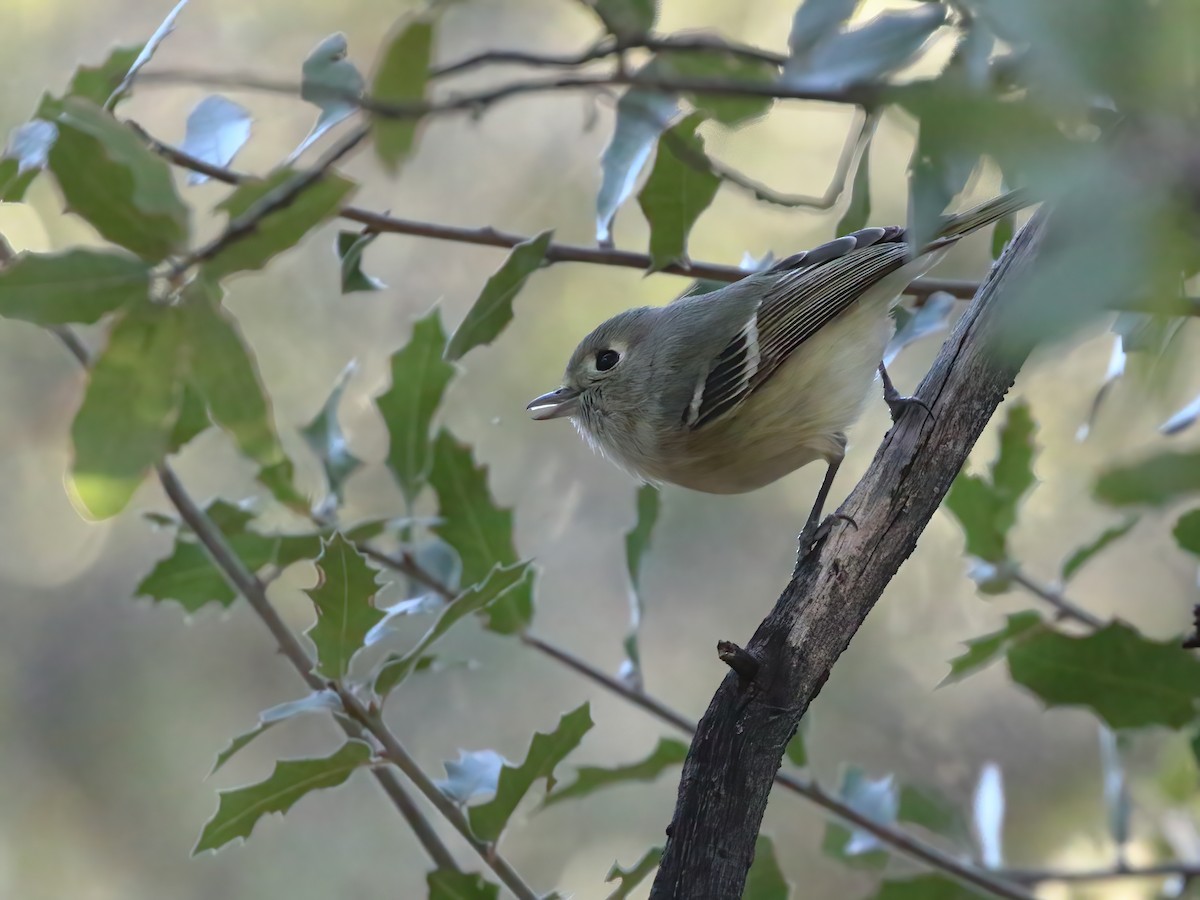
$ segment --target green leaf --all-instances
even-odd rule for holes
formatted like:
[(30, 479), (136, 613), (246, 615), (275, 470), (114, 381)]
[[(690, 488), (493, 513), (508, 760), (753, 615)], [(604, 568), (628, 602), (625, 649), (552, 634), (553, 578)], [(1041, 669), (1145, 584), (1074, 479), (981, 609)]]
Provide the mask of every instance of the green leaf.
[(478, 873), (466, 873), (455, 870), (438, 870), (428, 873), (427, 880), (429, 891), (429, 900), (497, 900), (499, 893), (499, 887), (489, 883)]
[(451, 338), (445, 352), (446, 359), (453, 361), (459, 359), (474, 347), (491, 343), (511, 321), (513, 314), (512, 303), (528, 277), (541, 266), (553, 234), (552, 230), (547, 230), (513, 248), (505, 262), (488, 280), (479, 296)]
[(98, 519), (109, 518), (122, 510), (151, 468), (165, 457), (182, 399), (182, 368), (185, 355), (181, 350), (186, 335), (177, 309), (145, 303), (133, 308), (113, 326), (106, 347), (92, 365), (84, 398), (71, 426), (74, 457), (71, 474), (72, 490), (87, 513)]
[(641, 568), (644, 555), (648, 551), (654, 527), (658, 518), (660, 506), (660, 495), (658, 489), (648, 484), (639, 488), (636, 498), (637, 519), (633, 529), (625, 534), (626, 565), (630, 581), (630, 627), (623, 644), (627, 659), (622, 675), (641, 689), (642, 673), (638, 638), (644, 607), (640, 583)]
[(1111, 469), (1101, 475), (1097, 481), (1094, 490), (1097, 499), (1113, 506), (1142, 505), (1163, 506), (1181, 497), (1200, 491), (1200, 452), (1167, 451), (1149, 457), (1139, 462)]
[(956, 682), (983, 669), (1007, 653), (1012, 643), (1042, 624), (1042, 617), (1036, 612), (1030, 610), (1008, 615), (1005, 627), (999, 630), (965, 642), (966, 652), (950, 661), (950, 671), (940, 683), (939, 687)]
[(942, 875), (923, 875), (905, 879), (887, 880), (881, 883), (879, 890), (868, 900), (975, 900), (984, 896)]
[(611, 894), (606, 900), (626, 900), (629, 896), (646, 877), (657, 868), (663, 854), (663, 847), (652, 847), (646, 851), (638, 861), (627, 869), (621, 867), (618, 862), (614, 862), (605, 878), (606, 884), (615, 881), (621, 882)]
[(305, 503), (292, 486), (292, 464), (285, 455), (275, 428), (271, 406), (251, 351), (234, 319), (221, 304), (222, 287), (201, 276), (186, 286), (181, 307), (191, 353), (190, 382), (206, 403), (214, 422), (230, 434), (243, 454), (260, 465), (260, 479), (282, 503), (302, 507)]
[(60, 132), (49, 154), (50, 165), (65, 198), (68, 210), (82, 216), (105, 238), (131, 250), (150, 262), (157, 262), (182, 248), (189, 234), (189, 211), (177, 193), (168, 164), (147, 148), (136, 133), (93, 104), (78, 98), (67, 98), (55, 122)]
[(446, 341), (438, 309), (433, 309), (423, 318), (415, 322), (409, 343), (391, 357), (391, 388), (376, 399), (376, 405), (384, 419), (390, 439), (387, 463), (397, 479), (407, 502), (411, 504), (424, 485), (431, 458), (430, 426), (434, 415), (440, 405), (446, 388), (455, 375), (455, 368), (444, 360)]
[(367, 232), (339, 231), (336, 240), (336, 252), (340, 262), (341, 288), (343, 294), (355, 292), (377, 291), (387, 286), (379, 279), (368, 275), (362, 271), (362, 255), (366, 248), (379, 237), (379, 232)]
[(470, 614), (483, 611), (525, 581), (529, 572), (529, 562), (522, 562), (506, 566), (496, 565), (481, 582), (470, 587), (445, 606), (436, 621), (414, 647), (402, 656), (391, 656), (381, 668), (374, 682), (374, 691), (381, 696), (385, 696), (409, 675), (428, 650), (448, 632), (453, 625)]
[(587, 796), (606, 787), (633, 781), (652, 781), (667, 769), (683, 763), (688, 751), (688, 745), (682, 741), (661, 737), (656, 746), (647, 757), (634, 763), (609, 768), (590, 766), (582, 766), (578, 768), (575, 781), (570, 784), (547, 795), (543, 806), (549, 806), (563, 800)]
[(1000, 529), (998, 523), (1002, 516), (1000, 501), (991, 485), (978, 476), (962, 473), (954, 481), (946, 497), (945, 506), (957, 518), (965, 533), (966, 553), (992, 563), (1002, 563), (1007, 557), (1005, 535)]
[[(423, 102), (431, 60), (433, 36), (432, 22), (419, 20), (410, 23), (389, 40), (372, 82), (371, 97), (375, 102), (396, 104), (419, 104)], [(377, 156), (388, 171), (394, 174), (402, 161), (411, 151), (420, 121), (420, 116), (390, 117), (373, 115), (374, 144)]]
[(1150, 641), (1125, 624), (1115, 622), (1085, 637), (1072, 637), (1048, 629), (1025, 638), (1008, 650), (1009, 669), (1013, 680), (1034, 692), (1046, 705), (1088, 706), (1113, 729), (1158, 725), (1179, 729), (1194, 721), (1200, 690), (1200, 661), (1179, 646), (1177, 641)]
[(307, 136), (291, 154), (289, 160), (295, 159), (330, 129), (357, 111), (365, 86), (363, 76), (347, 57), (348, 43), (345, 34), (335, 33), (322, 40), (307, 57), (302, 66), (301, 97), (321, 109), (317, 120)]
[(340, 504), (342, 500), (345, 481), (364, 464), (348, 450), (346, 437), (339, 423), (337, 414), (346, 386), (354, 368), (352, 363), (340, 374), (320, 412), (306, 425), (300, 429), (301, 436), (321, 462), (329, 490)]
[(768, 836), (760, 834), (756, 840), (754, 859), (748, 872), (744, 890), (742, 896), (743, 900), (789, 900), (790, 889), (777, 860), (772, 840)]
[(78, 248), (63, 252), (48, 254), (23, 253), (0, 270), (0, 316), (49, 326), (73, 323), (90, 324), (119, 308), (149, 299), (150, 267), (142, 260), (121, 254)]
[(853, 14), (860, 0), (803, 0), (794, 15), (789, 40), (789, 49), (791, 57), (802, 57), (825, 38), (835, 33)]
[(193, 387), (185, 384), (179, 415), (169, 441), (168, 453), (173, 454), (178, 452), (195, 437), (204, 431), (212, 424), (204, 401)]
[(1006, 246), (1012, 240), (1015, 229), (1015, 218), (1010, 214), (998, 220), (993, 229), (991, 253), (993, 260), (998, 259)]
[(1001, 530), (1006, 533), (1015, 522), (1017, 503), (1035, 483), (1032, 465), (1035, 448), (1033, 437), (1035, 426), (1028, 407), (1025, 403), (1019, 402), (1010, 406), (1005, 423), (1001, 431), (999, 451), (992, 468), (992, 484), (1003, 503), (1004, 516), (1000, 523)]
[(58, 135), (57, 126), (52, 122), (37, 118), (18, 126), (11, 131), (1, 158), (17, 162), (15, 172), (8, 176), (0, 177), (0, 184), (4, 189), (5, 199), (18, 200), (23, 196), (23, 188), (20, 192), (21, 196), (7, 197), (9, 180), (14, 180), (31, 171), (35, 173), (47, 166), (49, 153)]
[(941, 222), (943, 213), (953, 200), (963, 192), (980, 162), (981, 155), (978, 149), (960, 147), (955, 130), (955, 123), (947, 116), (928, 111), (919, 121), (917, 142), (910, 160), (909, 175), (911, 202), (910, 226), (913, 230), (913, 243), (921, 247), (934, 236)]
[(826, 826), (821, 848), (825, 855), (851, 868), (872, 871), (882, 870), (888, 863), (889, 855), (886, 850), (878, 849), (854, 852), (849, 851), (853, 834), (852, 830), (836, 821), (828, 821)]
[(189, 0), (179, 0), (138, 53), (119, 84), (106, 99), (105, 108), (111, 110), (123, 99), (136, 74), (152, 57), (162, 43), (174, 30), (176, 19)]
[(274, 706), (259, 713), (256, 727), (234, 738), (228, 746), (219, 753), (209, 774), (214, 774), (220, 769), (238, 752), (267, 730), (275, 725), (301, 714), (324, 711), (337, 712), (342, 710), (342, 704), (337, 694), (332, 691), (325, 690), (311, 693), (305, 697)]
[[(843, 770), (838, 797), (852, 809), (866, 817), (887, 826), (894, 825), (897, 819), (899, 804), (899, 796), (894, 777), (890, 774), (877, 779), (871, 778), (858, 766), (848, 766)], [(855, 867), (876, 869), (886, 864), (888, 855), (877, 838), (865, 830), (847, 828), (839, 823), (831, 822), (827, 825), (823, 848), (824, 853)]]
[(611, 34), (619, 38), (635, 37), (646, 34), (653, 29), (658, 15), (657, 0), (585, 0), (586, 4), (594, 11)]
[(81, 66), (76, 70), (66, 92), (66, 96), (73, 96), (88, 100), (98, 106), (103, 106), (111, 99), (145, 48), (145, 43), (114, 48), (104, 62), (97, 66)]
[(562, 716), (557, 728), (550, 734), (535, 732), (524, 761), (517, 768), (506, 765), (502, 768), (495, 797), (490, 802), (469, 809), (468, 814), (471, 830), (479, 840), (490, 842), (498, 840), (517, 805), (538, 779), (546, 778), (548, 791), (553, 788), (555, 767), (576, 747), (593, 724), (588, 702)]
[(376, 571), (366, 564), (365, 559), (343, 535), (336, 534), (323, 544), (321, 556), (316, 561), (319, 577), (318, 586), (306, 592), (313, 602), (317, 613), (317, 621), (306, 633), (317, 649), (317, 670), (325, 678), (341, 680), (348, 674), (352, 657), (365, 643), (367, 634), (385, 615), (373, 605), (378, 588), (375, 579)]
[[(475, 465), (470, 449), (457, 441), (445, 430), (435, 440), (432, 467), (429, 480), (437, 496), (439, 523), (431, 529), (458, 552), (463, 564), (462, 583), (469, 585), (483, 581), (494, 565), (510, 565), (518, 561), (514, 540), (511, 511), (497, 506), (491, 496), (487, 484), (487, 467)], [(514, 633), (532, 620), (532, 584), (530, 580), (506, 594), (502, 602), (488, 606), (488, 628), (502, 633)]]
[(612, 245), (612, 224), (618, 210), (630, 195), (661, 134), (678, 111), (678, 101), (673, 97), (657, 92), (629, 89), (618, 100), (613, 134), (601, 157), (601, 182), (596, 201), (596, 239), (603, 247)]
[[(250, 137), (252, 120), (249, 112), (242, 106), (220, 95), (210, 95), (199, 102), (188, 115), (184, 140), (180, 149), (184, 152), (214, 166), (227, 168)], [(187, 177), (187, 183), (193, 186), (209, 181), (209, 176), (192, 170)]]
[(1184, 514), (1178, 521), (1173, 531), (1173, 535), (1177, 543), (1182, 549), (1200, 557), (1200, 508)]
[(852, 183), (850, 200), (836, 227), (837, 234), (845, 235), (865, 227), (871, 212), (869, 164), (871, 141), (867, 141), (861, 149)]
[(1111, 526), (1091, 541), (1076, 549), (1063, 564), (1060, 576), (1061, 580), (1065, 585), (1090, 559), (1127, 534), (1139, 521), (1138, 517), (1131, 517), (1115, 525)]
[(463, 806), (476, 799), (494, 796), (500, 772), (505, 762), (504, 758), (494, 750), (470, 751), (459, 750), (459, 760), (448, 760), (443, 763), (448, 778), (435, 783), (439, 790), (457, 804)]
[(354, 182), (328, 171), (314, 183), (295, 194), (296, 185), (308, 175), (285, 167), (274, 170), (266, 179), (256, 179), (244, 182), (216, 207), (229, 215), (229, 229), (236, 229), (244, 223), (253, 223), (246, 233), (229, 243), (204, 265), (204, 272), (214, 281), (235, 272), (261, 269), (276, 255), (296, 246), (308, 232), (336, 213), (345, 199), (355, 186)]
[(926, 788), (919, 788), (909, 785), (903, 785), (900, 790), (900, 794), (897, 820), (921, 826), (931, 832), (961, 842), (969, 842), (970, 831), (962, 812), (944, 795)]
[(808, 761), (804, 731), (806, 719), (802, 719), (801, 724), (785, 748), (785, 757), (792, 765), (802, 768), (806, 766)]
[[(777, 81), (778, 69), (774, 64), (717, 49), (713, 50), (671, 50), (659, 52), (642, 71), (649, 78), (671, 80), (704, 80), (733, 86), (766, 87)], [(699, 111), (727, 126), (734, 126), (766, 113), (774, 102), (772, 97), (750, 95), (687, 93), (686, 97)]]
[(216, 849), (238, 838), (248, 838), (254, 826), (262, 816), (274, 812), (285, 813), (302, 797), (314, 790), (338, 786), (346, 781), (355, 770), (368, 764), (372, 756), (371, 748), (363, 741), (350, 740), (330, 756), (322, 758), (283, 760), (277, 763), (270, 777), (259, 783), (219, 793), (218, 810), (205, 825), (193, 850), (193, 856), (210, 849)]
[(20, 162), (14, 158), (0, 158), (0, 202), (20, 202), (24, 197), (25, 193), (30, 185), (39, 173), (39, 168), (27, 168), (24, 172), (20, 171)]
[(687, 261), (686, 245), (689, 233), (701, 214), (712, 203), (722, 180), (711, 170), (702, 139), (695, 131), (704, 119), (699, 113), (693, 113), (667, 131), (660, 140), (655, 164), (639, 196), (639, 203), (651, 229), (650, 241), (651, 271), (657, 271), (673, 263)]

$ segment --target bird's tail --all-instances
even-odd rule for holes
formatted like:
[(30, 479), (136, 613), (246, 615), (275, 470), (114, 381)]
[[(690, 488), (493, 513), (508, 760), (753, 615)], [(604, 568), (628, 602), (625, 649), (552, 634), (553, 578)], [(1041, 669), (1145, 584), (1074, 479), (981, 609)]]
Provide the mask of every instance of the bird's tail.
[(1038, 202), (1036, 198), (1026, 189), (1016, 189), (1003, 194), (964, 212), (944, 217), (930, 248), (955, 241), (974, 231), (991, 224)]

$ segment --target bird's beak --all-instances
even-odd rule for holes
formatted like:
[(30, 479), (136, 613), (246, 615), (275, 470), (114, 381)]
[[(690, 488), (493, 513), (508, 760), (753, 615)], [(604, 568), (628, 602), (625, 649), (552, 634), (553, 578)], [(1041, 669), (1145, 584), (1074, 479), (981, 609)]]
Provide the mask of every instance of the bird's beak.
[(527, 410), (531, 411), (534, 420), (543, 420), (573, 415), (578, 412), (580, 391), (576, 389), (564, 386), (556, 390), (537, 397), (526, 406)]

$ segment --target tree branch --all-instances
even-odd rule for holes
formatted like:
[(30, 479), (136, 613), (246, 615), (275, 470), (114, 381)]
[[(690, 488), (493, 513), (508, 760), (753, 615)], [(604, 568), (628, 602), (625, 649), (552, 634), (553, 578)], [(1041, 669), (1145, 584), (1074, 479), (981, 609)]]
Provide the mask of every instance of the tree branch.
[(1093, 882), (1122, 879), (1163, 878), (1175, 876), (1190, 879), (1200, 878), (1200, 863), (1169, 862), (1137, 867), (1117, 867), (1086, 870), (1029, 869), (1006, 869), (997, 873), (1016, 882), (1033, 885), (1049, 882), (1065, 882), (1070, 883)]
[(1082, 607), (1066, 598), (1062, 593), (1029, 577), (1019, 566), (1015, 565), (1005, 571), (1012, 580), (1054, 608), (1058, 618), (1075, 621), (1092, 629), (1101, 629), (1107, 624), (1104, 620)]
[(830, 537), (799, 561), (790, 582), (746, 648), (762, 662), (755, 681), (742, 687), (734, 673), (727, 674), (702, 719), (684, 765), (676, 807), (660, 868), (651, 893), (652, 900), (699, 897), (740, 898), (774, 775), (803, 714), (828, 678), (830, 670), (917, 541), (1019, 369), (1024, 353), (997, 354), (993, 345), (1003, 307), (996, 297), (1005, 284), (1026, 274), (1041, 242), (1046, 211), (1040, 210), (1010, 245), (955, 328), (918, 391), (937, 415), (930, 425), (922, 415), (909, 417), (887, 434), (870, 468), (839, 510), (856, 524), (835, 523)]

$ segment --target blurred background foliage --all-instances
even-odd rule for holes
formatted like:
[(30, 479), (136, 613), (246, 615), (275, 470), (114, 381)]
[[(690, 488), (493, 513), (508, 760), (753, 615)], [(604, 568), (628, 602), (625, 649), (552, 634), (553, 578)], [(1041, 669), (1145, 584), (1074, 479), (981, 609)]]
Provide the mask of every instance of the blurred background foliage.
[[(128, 599), (173, 540), (141, 515), (170, 509), (156, 484), (146, 483), (126, 513), (100, 524), (82, 521), (62, 485), (84, 374), (52, 335), (27, 323), (0, 320), (0, 584), (0, 894), (25, 898), (424, 896), (426, 863), (409, 833), (365, 776), (259, 825), (251, 844), (191, 858), (189, 852), (219, 788), (264, 778), (275, 758), (329, 753), (330, 723), (313, 716), (267, 734), (206, 783), (213, 757), (263, 709), (298, 696), (298, 684), (243, 603), (183, 617), (178, 606)], [(1033, 601), (1020, 591), (981, 597), (967, 571), (959, 523), (940, 513), (857, 637), (806, 718), (809, 767), (823, 783), (837, 784), (848, 766), (941, 790), (965, 808), (986, 763), (1003, 771), (1006, 805), (1005, 864), (1095, 868), (1112, 863), (1095, 716), (1077, 709), (1046, 709), (998, 668), (935, 691), (964, 641), (998, 628)], [(634, 484), (591, 453), (567, 427), (530, 423), (524, 402), (556, 384), (568, 352), (590, 327), (628, 306), (666, 302), (687, 282), (608, 267), (557, 264), (528, 280), (503, 337), (469, 355), (444, 405), (443, 420), (488, 466), (496, 500), (514, 508), (519, 551), (541, 566), (535, 629), (615, 673), (629, 621), (623, 534), (635, 523)], [(259, 272), (234, 278), (226, 301), (254, 348), (301, 491), (321, 493), (321, 468), (296, 430), (317, 415), (348, 360), (356, 360), (338, 413), (353, 453), (368, 464), (345, 485), (345, 519), (395, 514), (405, 503), (384, 465), (388, 437), (372, 399), (389, 386), (389, 359), (433, 305), (453, 328), (505, 257), (503, 251), (385, 234), (365, 250), (363, 268), (387, 288), (341, 296), (331, 223)], [(361, 205), (412, 218), (593, 243), (600, 155), (611, 133), (612, 108), (573, 94), (517, 98), (477, 116), (430, 121), (398, 180), (387, 177), (369, 153), (345, 162)], [(724, 674), (713, 642), (746, 637), (771, 605), (795, 556), (794, 538), (822, 474), (808, 469), (753, 495), (714, 498), (666, 487), (652, 550), (641, 563), (641, 659), (647, 688), (695, 718)], [(1036, 487), (1023, 503), (1007, 549), (1027, 573), (1051, 583), (1066, 555), (1121, 517), (1091, 498), (1097, 473), (1159, 445), (1158, 426), (1200, 390), (1198, 367), (1183, 364), (1148, 392), (1145, 378), (1116, 381), (1083, 441), (1079, 436), (1113, 352), (1106, 322), (1091, 322), (1035, 355), (1015, 387), (1036, 421)], [(473, 663), (413, 678), (390, 705), (391, 720), (428, 773), (462, 750), (492, 749), (519, 760), (530, 735), (588, 699), (595, 724), (570, 762), (612, 764), (645, 756), (667, 728), (512, 641), (465, 625), (446, 638), (442, 658)], [(345, 32), (353, 61), (368, 72), (402, 8), (373, 0), (240, 3), (195, 0), (155, 66), (297, 79), (301, 62), (325, 34)], [(503, 849), (530, 881), (588, 898), (608, 896), (601, 879), (615, 857), (628, 865), (661, 838), (675, 794), (674, 777), (520, 815)], [(10, 71), (0, 98), (0, 126), (24, 123), (47, 87), (58, 92), (80, 62), (100, 62), (113, 45), (144, 41), (168, 10), (147, 0), (1, 0), (0, 54)], [(1155, 511), (1077, 576), (1069, 593), (1096, 616), (1126, 618), (1153, 639), (1178, 636), (1196, 599), (1196, 566), (1167, 536), (1175, 518)], [(741, 130), (702, 128), (710, 154), (780, 190), (821, 195), (855, 116), (848, 106), (787, 101)], [(476, 0), (447, 7), (438, 24), (434, 57), (445, 62), (499, 46), (559, 53), (595, 39), (596, 20), (583, 6), (563, 0)], [(780, 208), (724, 188), (690, 235), (691, 258), (734, 264), (746, 253), (783, 255), (833, 237), (846, 200), (830, 212)], [(1128, 861), (1158, 859), (1161, 816), (1194, 814), (1196, 765), (1184, 734), (1140, 731), (1124, 747), (1135, 805)], [(822, 855), (823, 815), (796, 797), (778, 792), (765, 819), (785, 874), (821, 898), (865, 894), (876, 879)], [(786, 53), (795, 0), (664, 0), (658, 30), (713, 29), (728, 38)], [(0, 204), (0, 231), (17, 250), (47, 251), (100, 243), (87, 224), (67, 214), (51, 179), (37, 179), (22, 204)], [(298, 144), (312, 125), (313, 107), (271, 94), (227, 91), (254, 114), (254, 135), (237, 160), (240, 171), (266, 172)], [(870, 148), (871, 224), (905, 221), (914, 120), (890, 110)], [(223, 434), (211, 429), (187, 447), (176, 467), (197, 498), (263, 496), (253, 469)], [(121, 112), (167, 142), (180, 142), (187, 114), (208, 89), (145, 82)], [(271, 595), (297, 631), (309, 626), (314, 567), (302, 562), (271, 584)], [(856, 427), (836, 491), (848, 491), (889, 424), (881, 402)], [(990, 235), (966, 240), (936, 274), (977, 279), (991, 263)], [(199, 240), (216, 235), (225, 218), (210, 211), (227, 190), (215, 184), (185, 188)], [(1184, 19), (1124, 68), (1153, 82), (1174, 41), (1197, 38)], [(927, 340), (906, 351), (892, 369), (901, 387), (916, 385), (937, 348)], [(1078, 46), (1111, 48), (1115, 37), (1076, 3), (1047, 4), (1088, 29)], [(631, 202), (615, 222), (616, 246), (645, 248), (649, 229)], [(1157, 885), (1117, 882), (1072, 890), (1079, 897), (1153, 897)], [(909, 74), (937, 72), (954, 46), (943, 34)], [(962, 199), (981, 200), (1000, 189), (999, 172), (985, 165)], [(1038, 3), (986, 3), (997, 19), (1037, 14)], [(1177, 359), (1195, 359), (1196, 335), (1185, 328), (1176, 339)], [(1083, 108), (1067, 89), (1049, 99), (1069, 116)], [(915, 4), (865, 1), (857, 17)], [(492, 84), (491, 70), (463, 77), (462, 89)], [(996, 455), (991, 432), (975, 452), (981, 462)], [(1105, 56), (1080, 66), (1106, 72)], [(101, 329), (81, 329), (94, 346)]]

